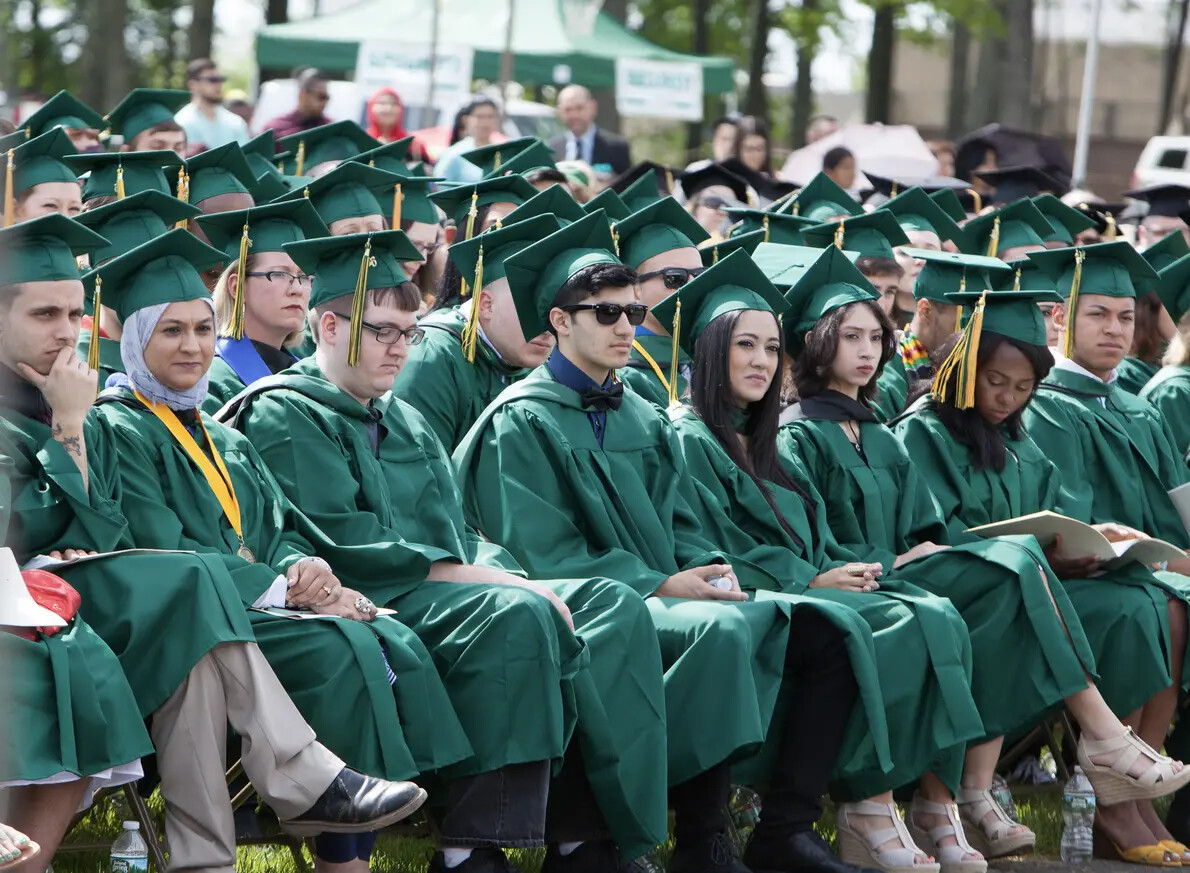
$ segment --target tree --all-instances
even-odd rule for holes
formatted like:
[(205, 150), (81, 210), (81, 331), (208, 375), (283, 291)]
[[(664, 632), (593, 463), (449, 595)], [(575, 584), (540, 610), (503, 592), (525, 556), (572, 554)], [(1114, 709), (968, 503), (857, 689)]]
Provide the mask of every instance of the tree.
[(288, 22), (288, 0), (265, 0), (265, 4), (266, 24), (276, 24)]
[(1035, 121), (1035, 105), (1033, 93), (1033, 69), (1034, 43), (1033, 32), (1034, 0), (1005, 0), (1005, 16), (1007, 28), (1004, 51), (999, 57), (999, 75), (993, 80), (998, 84), (1001, 97), (999, 120), (1007, 125), (1024, 129), (1033, 129)]
[(767, 94), (763, 79), (768, 56), (769, 13), (767, 0), (751, 0), (749, 13), (750, 23), (749, 29), (750, 35), (748, 62), (749, 83), (744, 105), (746, 113), (762, 120), (767, 124), (769, 116)]
[(1160, 134), (1166, 132), (1172, 119), (1173, 107), (1179, 74), (1180, 62), (1190, 8), (1190, 0), (1171, 0), (1168, 40), (1163, 54), (1162, 73), (1162, 86), (1159, 124), (1156, 132)]
[(187, 55), (189, 60), (211, 57), (214, 28), (214, 12), (215, 0), (191, 0), (192, 16), (189, 34), (189, 47)]
[(125, 38), (128, 10), (126, 0), (87, 0), (82, 4), (86, 13), (87, 38), (82, 57), (81, 98), (88, 104), (102, 109), (114, 107), (132, 87), (130, 59)]
[(950, 68), (950, 78), (948, 92), (947, 123), (947, 136), (953, 139), (959, 137), (966, 129), (964, 114), (967, 101), (968, 59), (971, 42), (970, 32), (964, 24), (953, 19), (951, 23), (952, 30)]
[(896, 0), (884, 0), (874, 5), (874, 18), (871, 44), (868, 60), (868, 83), (866, 99), (865, 116), (868, 122), (890, 122), (892, 113), (892, 87), (894, 68), (894, 52), (896, 36), (896, 18), (901, 6)]

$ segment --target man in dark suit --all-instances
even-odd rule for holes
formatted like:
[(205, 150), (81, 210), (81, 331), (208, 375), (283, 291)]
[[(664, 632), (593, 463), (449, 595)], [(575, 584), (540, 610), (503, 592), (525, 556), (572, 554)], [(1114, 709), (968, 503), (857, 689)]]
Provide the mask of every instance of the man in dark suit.
[(557, 108), (558, 118), (567, 130), (550, 139), (549, 144), (557, 160), (582, 160), (589, 164), (598, 174), (613, 175), (625, 172), (632, 164), (629, 143), (621, 137), (598, 129), (595, 124), (597, 103), (588, 88), (578, 85), (571, 85), (562, 89), (557, 98)]

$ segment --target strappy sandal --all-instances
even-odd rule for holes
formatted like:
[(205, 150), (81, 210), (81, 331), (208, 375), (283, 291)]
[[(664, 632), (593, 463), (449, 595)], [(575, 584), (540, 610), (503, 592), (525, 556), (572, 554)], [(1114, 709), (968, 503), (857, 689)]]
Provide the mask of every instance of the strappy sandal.
[[(842, 803), (837, 807), (836, 822), (840, 858), (846, 863), (861, 867), (878, 868), (888, 873), (940, 873), (942, 867), (937, 863), (917, 863), (918, 858), (928, 857), (914, 842), (895, 805), (878, 803), (873, 801), (862, 801), (857, 803)], [(865, 833), (857, 829), (851, 821), (852, 816), (874, 817), (878, 816), (891, 818), (893, 826)], [(895, 840), (901, 845), (893, 848), (881, 850), (877, 847)]]
[(1160, 840), (1157, 844), (1180, 860), (1183, 866), (1190, 866), (1190, 849), (1184, 844), (1175, 840)]
[[(911, 804), (907, 824), (910, 833), (916, 843), (928, 847), (927, 851), (939, 861), (942, 873), (987, 873), (988, 868), (987, 859), (968, 857), (978, 853), (967, 841), (957, 805), (953, 803), (945, 804), (934, 803), (915, 794)], [(947, 817), (947, 823), (927, 830), (918, 825), (916, 818), (917, 814)], [(952, 836), (957, 844), (952, 846), (940, 846), (940, 840)]]
[[(1014, 820), (1007, 814), (988, 789), (960, 789), (956, 801), (969, 843), (987, 859), (991, 859), (1019, 853), (1024, 850), (1035, 848), (1036, 835), (1030, 830)], [(1024, 828), (1023, 832), (1013, 834), (1011, 830)]]
[[(26, 836), (26, 842), (22, 845), (17, 845), (17, 854), (13, 857), (6, 857), (0, 854), (0, 871), (7, 870), (21, 865), (40, 854), (41, 849), (38, 843), (30, 840)], [(13, 829), (5, 827), (3, 831), (10, 832), (14, 832)]]
[[(1089, 740), (1085, 734), (1080, 738), (1077, 749), (1078, 761), (1092, 785), (1099, 805), (1106, 806), (1137, 800), (1149, 800), (1170, 794), (1190, 782), (1190, 767), (1184, 767), (1177, 773), (1173, 769), (1174, 760), (1159, 753), (1135, 735), (1130, 727), (1122, 735), (1103, 741)], [(1129, 776), (1129, 770), (1138, 759), (1144, 757), (1152, 763), (1138, 776)], [(1110, 765), (1093, 763), (1092, 757), (1116, 753)]]
[(1093, 826), (1093, 858), (1100, 860), (1112, 860), (1142, 866), (1148, 866), (1160, 868), (1179, 868), (1183, 866), (1176, 852), (1168, 848), (1165, 842), (1132, 847), (1128, 849), (1121, 849), (1100, 826)]

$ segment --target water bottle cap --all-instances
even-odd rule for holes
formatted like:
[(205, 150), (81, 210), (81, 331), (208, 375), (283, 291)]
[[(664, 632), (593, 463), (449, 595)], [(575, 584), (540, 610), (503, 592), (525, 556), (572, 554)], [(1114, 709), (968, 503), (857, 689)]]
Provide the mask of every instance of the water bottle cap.
[(123, 821), (123, 830), (139, 830), (140, 826), (139, 822), (135, 821)]
[(1076, 765), (1074, 768), (1074, 775), (1084, 775), (1084, 772), (1080, 765)]

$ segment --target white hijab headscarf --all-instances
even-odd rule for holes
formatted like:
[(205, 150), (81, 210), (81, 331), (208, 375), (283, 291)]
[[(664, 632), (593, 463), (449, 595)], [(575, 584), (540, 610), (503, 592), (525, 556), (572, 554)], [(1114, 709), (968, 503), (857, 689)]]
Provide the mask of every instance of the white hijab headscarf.
[[(176, 411), (197, 409), (206, 398), (208, 391), (209, 373), (205, 373), (197, 384), (188, 390), (179, 392), (165, 386), (153, 376), (144, 360), (144, 351), (160, 319), (170, 304), (162, 302), (134, 311), (124, 323), (120, 346), (125, 373), (113, 375), (108, 382), (108, 387), (132, 387), (150, 401), (163, 404)], [(202, 298), (210, 308), (213, 317), (215, 311), (213, 299), (209, 297)]]

